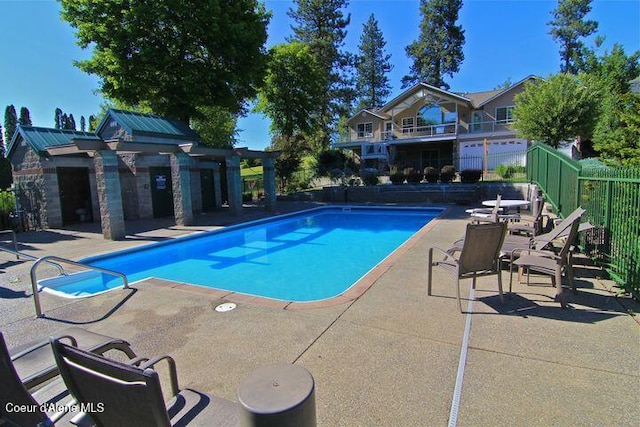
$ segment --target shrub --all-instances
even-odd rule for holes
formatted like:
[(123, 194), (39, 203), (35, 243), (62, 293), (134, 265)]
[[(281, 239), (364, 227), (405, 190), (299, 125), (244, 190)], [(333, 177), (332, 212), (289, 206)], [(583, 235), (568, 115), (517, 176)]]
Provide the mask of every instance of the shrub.
[(451, 165), (447, 165), (443, 166), (440, 172), (440, 178), (441, 182), (449, 182), (453, 181), (454, 177), (455, 177), (456, 171), (455, 167)]
[(403, 183), (405, 179), (405, 175), (396, 168), (392, 167), (390, 171), (390, 181), (394, 184), (401, 184)]
[(524, 166), (512, 165), (500, 165), (496, 167), (494, 172), (499, 175), (504, 179), (508, 179), (513, 178), (514, 175), (520, 173), (524, 173), (526, 170)]
[(435, 183), (438, 181), (439, 177), (439, 171), (434, 167), (429, 166), (424, 168), (424, 176), (426, 181), (430, 183)]
[(461, 180), (461, 182), (466, 183), (475, 183), (479, 181), (482, 176), (482, 170), (478, 169), (467, 169), (460, 172)]
[(377, 185), (379, 181), (378, 180), (378, 172), (376, 169), (372, 169), (366, 168), (368, 169), (364, 169), (362, 174), (361, 175), (361, 179), (364, 185)]
[(418, 183), (422, 181), (423, 176), (421, 173), (417, 172), (415, 168), (411, 167), (405, 169), (404, 174), (406, 177), (408, 183)]

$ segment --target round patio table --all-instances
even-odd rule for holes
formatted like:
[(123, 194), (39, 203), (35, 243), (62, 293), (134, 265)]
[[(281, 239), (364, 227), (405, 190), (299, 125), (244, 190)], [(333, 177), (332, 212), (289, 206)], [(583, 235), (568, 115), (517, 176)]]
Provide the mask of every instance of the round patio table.
[[(517, 208), (518, 212), (521, 207), (529, 207), (530, 202), (525, 200), (505, 199), (500, 200), (500, 207), (504, 208), (506, 212), (511, 208)], [(483, 206), (492, 207), (496, 206), (496, 200), (486, 200), (481, 202)]]

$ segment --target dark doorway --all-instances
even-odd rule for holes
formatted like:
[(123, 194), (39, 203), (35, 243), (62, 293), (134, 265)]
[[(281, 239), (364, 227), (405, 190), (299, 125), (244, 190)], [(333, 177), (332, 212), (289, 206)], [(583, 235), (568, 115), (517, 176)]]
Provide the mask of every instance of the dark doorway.
[(214, 178), (214, 174), (212, 169), (202, 169), (200, 172), (201, 181), (202, 201), (202, 210), (205, 212), (209, 212), (215, 210), (215, 195)]
[(60, 193), (61, 208), (63, 225), (73, 224), (83, 222), (93, 222), (92, 212), (91, 195), (89, 175), (89, 169), (82, 167), (62, 167), (57, 169), (58, 184)]
[(172, 216), (174, 215), (173, 195), (172, 191), (171, 168), (169, 167), (149, 167), (153, 214), (154, 218), (158, 218)]

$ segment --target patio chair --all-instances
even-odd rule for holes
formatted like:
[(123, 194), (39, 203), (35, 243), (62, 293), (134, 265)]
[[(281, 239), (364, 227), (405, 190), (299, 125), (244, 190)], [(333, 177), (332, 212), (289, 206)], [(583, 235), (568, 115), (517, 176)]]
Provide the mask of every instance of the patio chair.
[[(519, 258), (511, 263), (516, 266), (527, 270), (527, 285), (530, 285), (530, 273), (532, 270), (538, 273), (551, 276), (553, 285), (557, 288), (555, 300), (560, 302), (562, 308), (566, 308), (567, 304), (562, 287), (562, 274), (565, 270), (570, 285), (575, 292), (575, 286), (573, 282), (572, 259), (570, 254), (573, 243), (578, 233), (580, 224), (578, 217), (570, 225), (568, 232), (562, 237), (563, 243), (557, 252), (546, 250), (542, 250), (529, 249), (521, 252)], [(511, 294), (513, 277), (513, 268), (510, 269), (510, 278), (509, 291)]]
[[(175, 362), (171, 357), (165, 356), (149, 360), (136, 367), (111, 360), (66, 344), (57, 339), (52, 339), (51, 344), (62, 377), (71, 393), (80, 404), (101, 409), (88, 414), (97, 426), (141, 427), (148, 426), (200, 425), (205, 426), (237, 426), (237, 407), (233, 402), (212, 396), (190, 389), (179, 390)], [(158, 374), (153, 368), (160, 360), (168, 363), (171, 388), (173, 398), (165, 404)]]
[[(48, 338), (21, 345), (11, 350), (11, 360), (18, 374), (26, 388), (30, 389), (58, 375), (58, 370)], [(95, 353), (103, 354), (111, 350), (121, 351), (131, 359), (137, 357), (128, 342), (119, 338), (115, 338), (76, 327), (71, 327), (53, 335), (53, 337), (60, 338), (65, 337), (69, 340), (74, 340), (79, 347)]]
[(544, 214), (544, 197), (538, 196), (532, 203), (532, 208), (533, 218), (530, 220), (523, 220), (522, 218), (517, 222), (511, 222), (509, 225), (508, 230), (510, 234), (521, 234), (532, 237), (541, 234), (544, 229), (544, 219), (547, 218), (547, 224), (550, 219), (548, 215)]
[[(0, 331), (0, 385), (0, 418), (10, 425), (25, 426), (52, 426), (56, 423), (63, 423), (77, 416), (69, 411), (56, 411), (73, 402), (62, 380), (57, 378), (40, 387), (31, 394), (21, 380), (12, 362), (3, 334)], [(29, 408), (27, 410), (19, 408)], [(47, 409), (46, 413), (43, 409)]]
[(470, 214), (472, 223), (476, 224), (483, 223), (492, 222), (496, 222), (500, 219), (498, 217), (501, 211), (500, 204), (501, 200), (501, 196), (499, 193), (496, 198), (496, 202), (495, 206), (491, 209), (487, 208), (475, 208), (471, 210)]
[[(460, 246), (453, 246), (446, 251), (435, 247), (429, 248), (428, 263), (428, 275), (427, 294), (431, 295), (432, 288), (433, 266), (440, 266), (456, 277), (456, 288), (459, 307), (462, 313), (462, 305), (460, 295), (460, 279), (472, 277), (472, 286), (475, 290), (476, 277), (497, 274), (498, 278), (498, 288), (501, 301), (503, 300), (501, 269), (501, 249), (506, 232), (506, 222), (494, 222), (485, 224), (467, 224), (464, 240)], [(444, 258), (439, 261), (433, 261), (434, 252), (440, 253)]]

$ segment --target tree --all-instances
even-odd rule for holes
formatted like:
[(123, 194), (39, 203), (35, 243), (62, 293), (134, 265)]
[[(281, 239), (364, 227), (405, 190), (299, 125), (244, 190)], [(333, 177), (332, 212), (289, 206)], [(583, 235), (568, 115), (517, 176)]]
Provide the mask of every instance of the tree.
[(386, 42), (376, 20), (372, 13), (368, 20), (363, 26), (363, 32), (360, 39), (359, 50), (359, 54), (356, 59), (356, 92), (358, 95), (358, 109), (382, 106), (391, 92), (391, 87), (387, 74), (394, 68), (390, 62), (391, 54), (385, 54), (385, 48)]
[[(605, 162), (630, 167), (640, 167), (640, 95), (629, 92), (617, 99), (617, 105), (606, 109), (603, 117), (599, 120), (598, 125), (594, 133), (594, 148)], [(608, 97), (606, 102), (616, 102), (612, 97)]]
[(596, 32), (598, 27), (598, 22), (591, 20), (585, 20), (586, 15), (591, 11), (591, 0), (559, 0), (557, 8), (552, 11), (554, 19), (547, 24), (551, 27), (550, 35), (560, 44), (561, 72), (576, 74), (581, 71), (584, 64), (585, 56), (589, 53), (581, 39), (590, 35)]
[(23, 126), (32, 126), (32, 121), (30, 117), (30, 113), (27, 107), (21, 107), (20, 112), (20, 116), (18, 120), (18, 123)]
[(55, 108), (54, 119), (55, 129), (62, 129), (63, 127), (63, 113), (61, 109), (59, 108)]
[(86, 120), (84, 116), (82, 115), (80, 119), (80, 130), (83, 132), (87, 131), (86, 130)]
[(75, 120), (73, 114), (69, 114), (68, 118), (67, 125), (66, 129), (73, 130), (75, 131), (77, 128)]
[(323, 96), (323, 85), (319, 84), (325, 77), (317, 61), (317, 57), (312, 54), (309, 45), (299, 42), (277, 45), (270, 49), (269, 56), (270, 57), (264, 84), (259, 93), (258, 100), (255, 110), (264, 114), (271, 119), (271, 133), (275, 136), (291, 137), (295, 134), (307, 134), (312, 132), (318, 116), (319, 108), (316, 101)]
[(346, 28), (350, 21), (350, 14), (345, 18), (342, 10), (348, 6), (348, 0), (295, 0), (296, 9), (290, 9), (288, 15), (296, 22), (292, 28), (295, 36), (288, 41), (298, 41), (309, 45), (310, 50), (323, 74), (323, 78), (318, 83), (321, 87), (321, 94), (316, 101), (318, 108), (315, 136), (315, 151), (320, 151), (329, 146), (331, 135), (335, 129), (335, 124), (340, 116), (348, 114), (350, 105), (354, 95), (349, 77), (350, 56), (341, 51), (346, 35)]
[(464, 31), (461, 26), (456, 25), (459, 11), (462, 6), (462, 0), (420, 0), (420, 12), (422, 16), (419, 38), (405, 48), (408, 58), (413, 59), (413, 63), (410, 67), (410, 74), (402, 78), (402, 88), (421, 82), (440, 88), (449, 89), (449, 85), (444, 80), (445, 75), (453, 76), (458, 70), (464, 59), (463, 47), (465, 40)]
[(93, 132), (96, 130), (98, 123), (98, 121), (94, 115), (90, 115), (89, 118), (89, 123), (88, 130), (89, 132)]
[(16, 129), (18, 122), (16, 111), (13, 105), (6, 106), (4, 118), (5, 140), (10, 142)]
[(602, 57), (598, 58), (593, 55), (587, 60), (585, 77), (590, 80), (589, 85), (600, 87), (601, 99), (598, 118), (592, 136), (593, 147), (601, 156), (603, 160), (615, 164), (632, 165), (637, 164), (637, 153), (638, 141), (633, 142), (634, 116), (633, 107), (638, 105), (637, 99), (630, 92), (630, 82), (640, 76), (640, 50), (630, 56), (626, 55), (622, 46), (615, 44), (611, 52), (605, 51)]
[(261, 84), (266, 57), (264, 47), (267, 37), (266, 27), (270, 17), (262, 3), (255, 0), (190, 0), (178, 1), (166, 0), (133, 2), (77, 0), (61, 0), (63, 18), (75, 28), (79, 46), (93, 49), (93, 56), (89, 59), (74, 62), (80, 69), (101, 78), (100, 89), (105, 97), (134, 105), (146, 104), (157, 114), (179, 119), (188, 123), (190, 118), (198, 116), (198, 107), (216, 106), (223, 107), (234, 113), (242, 112), (244, 101), (255, 96), (257, 87)]
[(220, 148), (233, 148), (236, 142), (236, 137), (238, 132), (236, 127), (237, 123), (237, 116), (224, 108), (218, 107), (199, 107), (197, 116), (202, 118), (192, 119), (191, 126), (200, 136), (202, 144), (209, 147)]
[(565, 73), (560, 73), (542, 81), (526, 81), (524, 91), (516, 95), (514, 114), (515, 122), (514, 126), (519, 137), (541, 141), (555, 148), (565, 141), (572, 140), (579, 135), (590, 135), (598, 115), (599, 90), (595, 87), (591, 87), (584, 81), (573, 75)]

